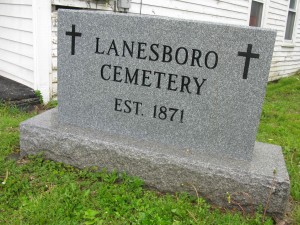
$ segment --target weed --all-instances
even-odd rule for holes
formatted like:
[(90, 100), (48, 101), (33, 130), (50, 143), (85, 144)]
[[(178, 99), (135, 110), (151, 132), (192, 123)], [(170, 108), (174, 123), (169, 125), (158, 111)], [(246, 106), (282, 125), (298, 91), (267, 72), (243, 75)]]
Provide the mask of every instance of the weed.
[(262, 223), (266, 222), (265, 221), (265, 217), (266, 217), (267, 210), (269, 207), (270, 202), (272, 194), (275, 190), (276, 187), (275, 186), (276, 183), (274, 182), (277, 180), (275, 180), (277, 172), (276, 173), (276, 169), (274, 169), (273, 172), (273, 178), (270, 190), (268, 196), (267, 201), (265, 206), (263, 215), (262, 219)]
[(44, 107), (44, 109), (48, 109), (55, 108), (58, 104), (57, 100), (50, 100)]
[(42, 94), (40, 90), (35, 90), (35, 95), (38, 99), (39, 98), (40, 105), (41, 104), (43, 104), (43, 98)]

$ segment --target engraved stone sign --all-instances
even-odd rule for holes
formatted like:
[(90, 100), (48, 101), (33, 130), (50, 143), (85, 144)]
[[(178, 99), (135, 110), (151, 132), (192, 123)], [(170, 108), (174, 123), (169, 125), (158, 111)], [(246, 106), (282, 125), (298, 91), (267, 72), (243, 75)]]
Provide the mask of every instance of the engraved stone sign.
[[(195, 195), (195, 190), (212, 203), (224, 207), (236, 207), (228, 202), (226, 193), (233, 194), (240, 207), (249, 211), (258, 206), (269, 204), (268, 212), (279, 217), (283, 216), (288, 200), (290, 183), (280, 146), (254, 142), (262, 108), (276, 33), (265, 29), (148, 16), (132, 15), (78, 10), (58, 10), (58, 109), (53, 109), (22, 123), (20, 129), (21, 155), (44, 153), (46, 157), (82, 168), (92, 166), (123, 172), (142, 178), (146, 184), (161, 191), (174, 192), (185, 191)], [(268, 194), (273, 187), (277, 187), (270, 199)]]
[(251, 159), (264, 96), (276, 33), (274, 31), (233, 26), (144, 16), (136, 16), (120, 14), (87, 12), (83, 13), (59, 11), (58, 32), (58, 65), (59, 119), (66, 123), (100, 130), (105, 132), (132, 137), (142, 140), (159, 142), (181, 148), (242, 159)]

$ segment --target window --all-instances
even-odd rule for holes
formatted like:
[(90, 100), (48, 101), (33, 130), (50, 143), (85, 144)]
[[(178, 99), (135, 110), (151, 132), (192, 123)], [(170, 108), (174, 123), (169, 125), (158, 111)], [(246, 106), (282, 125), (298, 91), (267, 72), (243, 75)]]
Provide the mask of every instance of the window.
[(285, 35), (285, 39), (288, 40), (292, 40), (293, 34), (294, 26), (296, 15), (296, 10), (297, 0), (290, 0), (289, 7), (288, 15), (287, 20)]
[(263, 5), (263, 3), (256, 1), (252, 1), (250, 16), (249, 25), (250, 26), (260, 27), (262, 22)]

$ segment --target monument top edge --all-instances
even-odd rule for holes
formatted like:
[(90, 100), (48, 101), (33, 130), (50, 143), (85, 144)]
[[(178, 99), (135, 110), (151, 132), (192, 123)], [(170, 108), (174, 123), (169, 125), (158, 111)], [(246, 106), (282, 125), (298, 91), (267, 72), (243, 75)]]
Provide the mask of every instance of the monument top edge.
[(58, 9), (58, 14), (65, 13), (73, 13), (71, 14), (77, 13), (94, 14), (114, 16), (121, 17), (129, 17), (144, 18), (160, 20), (169, 21), (178, 21), (190, 23), (196, 23), (200, 24), (216, 26), (217, 27), (222, 26), (220, 27), (237, 28), (256, 31), (258, 30), (261, 31), (266, 31), (274, 34), (275, 36), (278, 32), (274, 29), (267, 28), (257, 27), (242, 25), (232, 24), (228, 24), (217, 22), (202, 21), (198, 20), (186, 19), (176, 18), (164, 16), (153, 15), (135, 14), (127, 13), (123, 13), (108, 11), (95, 10), (83, 9)]

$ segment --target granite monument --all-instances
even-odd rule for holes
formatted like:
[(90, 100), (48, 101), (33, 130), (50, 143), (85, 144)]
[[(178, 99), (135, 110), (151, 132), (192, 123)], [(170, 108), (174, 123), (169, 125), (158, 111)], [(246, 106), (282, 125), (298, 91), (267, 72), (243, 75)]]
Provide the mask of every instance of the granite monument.
[[(81, 167), (96, 166), (113, 170), (124, 171), (129, 174), (141, 177), (148, 185), (163, 191), (188, 191), (193, 193), (193, 186), (204, 197), (215, 204), (226, 207), (232, 207), (227, 198), (228, 193), (235, 196), (237, 202), (247, 210), (270, 201), (268, 212), (280, 217), (284, 214), (289, 194), (289, 179), (280, 147), (272, 145), (254, 142), (256, 135), (263, 103), (276, 34), (273, 30), (157, 17), (99, 12), (68, 10), (60, 10), (58, 14), (58, 109), (51, 110), (21, 124), (21, 155), (34, 154), (44, 150), (46, 157)], [(268, 198), (271, 189), (272, 197)]]

